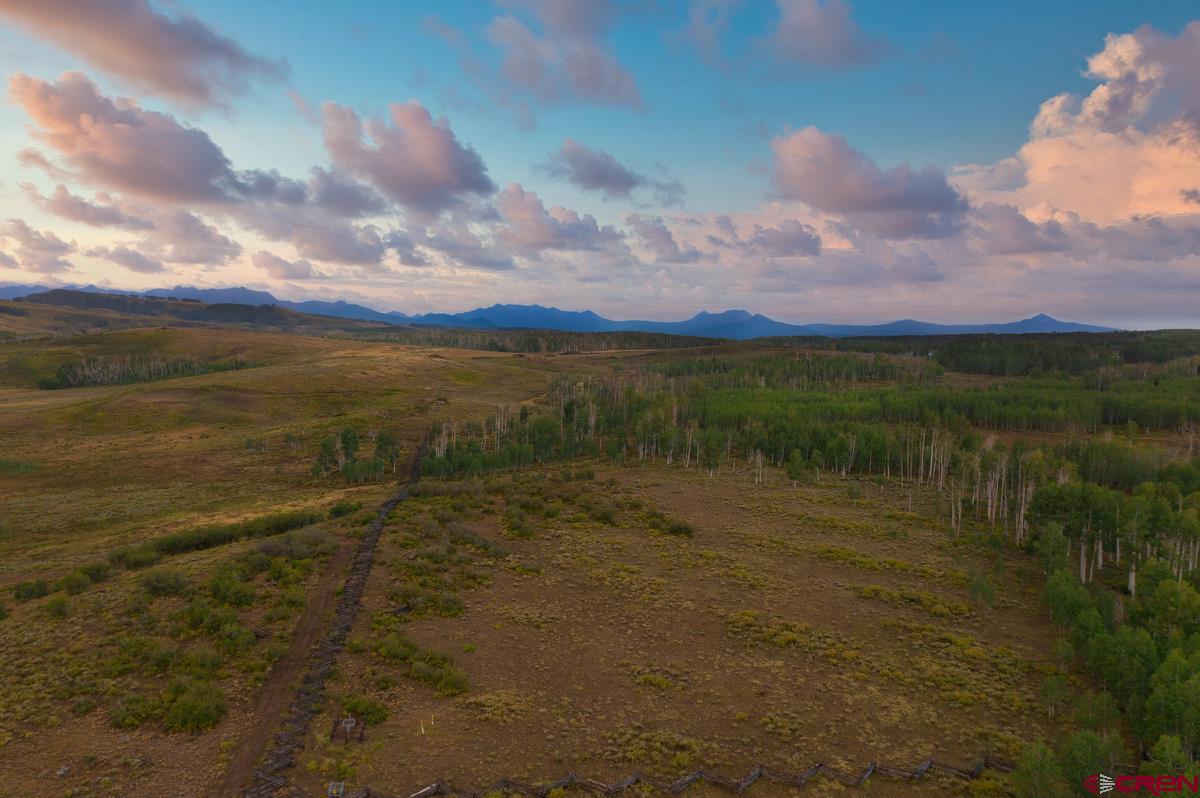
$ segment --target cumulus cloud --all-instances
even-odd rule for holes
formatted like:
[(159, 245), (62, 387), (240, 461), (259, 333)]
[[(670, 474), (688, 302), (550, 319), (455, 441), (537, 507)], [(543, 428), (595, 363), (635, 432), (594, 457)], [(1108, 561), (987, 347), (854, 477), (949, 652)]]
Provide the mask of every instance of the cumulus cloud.
[(591, 148), (571, 138), (567, 138), (560, 147), (541, 168), (549, 175), (563, 179), (584, 190), (598, 192), (608, 199), (629, 198), (635, 189), (645, 187), (650, 189), (656, 202), (661, 205), (677, 204), (684, 190), (678, 180), (647, 176), (623, 164), (607, 151)]
[(1085, 98), (1067, 93), (1057, 95), (1043, 103), (1031, 126), (1034, 137), (1058, 135), (1082, 128), (1090, 130), (1117, 132), (1146, 121), (1153, 111), (1172, 116), (1195, 109), (1200, 97), (1200, 78), (1195, 67), (1200, 57), (1200, 22), (1191, 22), (1176, 38), (1144, 25), (1132, 33), (1107, 35), (1103, 49), (1089, 58), (1085, 75), (1100, 83)]
[(186, 126), (168, 114), (144, 110), (131, 99), (113, 100), (103, 96), (94, 83), (81, 73), (68, 72), (54, 84), (19, 73), (10, 78), (9, 95), (32, 118), (34, 136), (60, 155), (70, 171), (80, 180), (146, 196), (179, 201), (212, 201), (231, 198), (238, 181), (226, 156), (203, 131)]
[(458, 204), (468, 195), (489, 195), (496, 189), (482, 160), (474, 150), (461, 144), (444, 118), (435, 121), (424, 107), (415, 102), (390, 105), (391, 124), (382, 119), (371, 119), (365, 124), (352, 109), (328, 101), (322, 106), (323, 126), (325, 145), (335, 165), (367, 181), (388, 197), (415, 213), (431, 216)]
[(1164, 262), (1189, 258), (1200, 252), (1200, 214), (1187, 216), (1140, 216), (1107, 225), (1099, 225), (1079, 219), (1075, 214), (1061, 213), (1064, 226), (1075, 241), (1075, 247), (1084, 257), (1088, 254), (1100, 254), (1116, 261), (1137, 262)]
[(637, 108), (642, 107), (642, 99), (634, 77), (623, 67), (609, 48), (604, 45), (603, 38), (618, 15), (618, 5), (611, 0), (512, 0), (503, 4), (510, 8), (530, 12), (542, 28), (541, 36), (513, 15), (496, 17), (488, 27), (488, 39), (502, 51), (501, 71), (512, 87), (526, 92), (539, 102), (553, 104), (574, 100)]
[(474, 196), (487, 196), (496, 190), (475, 150), (460, 144), (445, 120), (435, 120), (418, 104), (393, 105), (390, 124), (382, 120), (361, 121), (353, 111), (331, 103), (324, 107), (324, 136), (334, 166), (313, 168), (305, 182), (265, 170), (235, 170), (223, 152), (203, 131), (183, 125), (171, 115), (143, 109), (134, 100), (106, 98), (86, 76), (69, 72), (54, 84), (18, 74), (11, 81), (11, 94), (31, 117), (33, 134), (58, 156), (61, 166), (38, 154), (26, 160), (51, 172), (136, 198), (129, 202), (103, 192), (94, 203), (59, 186), (49, 198), (30, 188), (32, 199), (53, 214), (86, 224), (146, 230), (137, 248), (163, 262), (214, 265), (227, 263), (241, 254), (241, 246), (198, 213), (180, 207), (185, 203), (277, 241), (292, 243), (303, 258), (377, 268), (390, 250), (407, 266), (427, 263), (410, 236), (348, 221), (391, 213), (397, 204), (422, 217), (433, 216)]
[(484, 241), (477, 232), (461, 220), (451, 220), (447, 222), (440, 222), (429, 228), (417, 228), (410, 231), (419, 245), (442, 256), (448, 265), (465, 267), (470, 270), (486, 272), (502, 272), (514, 269), (516, 264), (510, 254)]
[(272, 278), (282, 280), (303, 280), (314, 279), (322, 277), (312, 263), (303, 259), (289, 261), (270, 252), (262, 250), (252, 254), (252, 262), (254, 266), (264, 271)]
[(1040, 223), (1036, 223), (1027, 218), (1016, 206), (1010, 204), (986, 203), (975, 210), (976, 224), (972, 227), (972, 232), (980, 248), (985, 254), (998, 255), (1008, 255), (1063, 251), (1071, 247), (1070, 239), (1059, 222), (1053, 219)]
[[(241, 254), (241, 246), (199, 215), (171, 206), (144, 206), (122, 201), (105, 193), (98, 194), (96, 203), (74, 194), (60, 183), (48, 198), (30, 184), (22, 184), (22, 188), (28, 197), (43, 210), (65, 219), (94, 227), (122, 229), (141, 233), (138, 243), (138, 255), (149, 251), (157, 260), (174, 263), (213, 266), (226, 263)], [(97, 255), (130, 268), (137, 258), (126, 253), (127, 248), (123, 248), (119, 257), (110, 257), (107, 251)], [(150, 271), (143, 262), (137, 271)]]
[(29, 199), (44, 210), (62, 218), (95, 227), (113, 227), (137, 230), (152, 228), (153, 224), (147, 220), (127, 214), (114, 204), (111, 197), (105, 194), (101, 196), (102, 202), (93, 202), (72, 193), (62, 183), (58, 184), (50, 196), (43, 196), (35, 185), (24, 183), (20, 186)]
[[(1101, 50), (1088, 59), (1085, 75), (1098, 83), (1087, 95), (1059, 94), (1044, 101), (1030, 127), (1030, 137), (1015, 156), (991, 167), (975, 167), (958, 181), (968, 190), (986, 200), (1014, 204), (1024, 209), (1042, 207), (1074, 213), (1096, 224), (1109, 225), (1137, 216), (1170, 215), (1195, 212), (1188, 192), (1200, 185), (1200, 77), (1200, 22), (1192, 22), (1175, 37), (1144, 26), (1131, 33), (1108, 35)], [(990, 182), (978, 180), (981, 170), (998, 170), (1012, 175), (1015, 180)]]
[(692, 0), (688, 5), (687, 22), (679, 34), (679, 38), (691, 44), (707, 62), (721, 66), (726, 66), (722, 52), (722, 41), (729, 27), (732, 15), (742, 0)]
[(0, 228), (0, 237), (16, 245), (16, 260), (21, 268), (27, 271), (46, 274), (70, 270), (74, 267), (64, 256), (73, 253), (75, 249), (75, 244), (64, 241), (52, 232), (34, 230), (22, 219), (8, 219)]
[(889, 47), (885, 41), (868, 37), (853, 18), (851, 6), (844, 0), (776, 0), (779, 16), (777, 25), (765, 42), (779, 61), (809, 67), (829, 69), (842, 69), (865, 66), (875, 63), (888, 53)]
[(884, 169), (856, 150), (841, 136), (825, 133), (814, 127), (808, 127), (790, 134), (774, 138), (771, 144), (774, 156), (771, 178), (780, 197), (802, 201), (816, 210), (842, 215), (863, 230), (889, 238), (923, 237), (930, 238), (950, 235), (959, 229), (968, 204), (964, 196), (951, 186), (943, 172), (931, 165), (918, 170), (906, 164)]
[(757, 254), (769, 258), (787, 258), (817, 255), (821, 253), (823, 244), (821, 236), (813, 226), (792, 218), (786, 218), (773, 225), (765, 225), (758, 221), (750, 221), (751, 231), (748, 236), (743, 237), (737, 225), (730, 216), (723, 214), (711, 218), (711, 225), (716, 231), (707, 233), (705, 237), (709, 244), (719, 247), (732, 249), (739, 252)]
[(620, 241), (621, 234), (611, 226), (599, 226), (591, 215), (581, 214), (558, 205), (547, 210), (539, 197), (533, 192), (524, 190), (519, 184), (510, 184), (501, 194), (496, 204), (507, 226), (499, 231), (498, 238), (501, 243), (516, 250), (528, 253), (537, 253), (543, 250), (596, 250)]
[(236, 171), (222, 150), (204, 131), (182, 123), (170, 114), (145, 109), (130, 98), (107, 98), (86, 75), (69, 71), (53, 83), (18, 73), (9, 78), (9, 95), (31, 117), (31, 134), (59, 156), (56, 163), (33, 149), (21, 153), (22, 163), (42, 168), (57, 179), (70, 179), (149, 199), (214, 204), (265, 201), (299, 204), (307, 199), (306, 185), (272, 171), (255, 170)]
[(153, 7), (147, 0), (89, 0), (83, 3), (72, 0), (0, 0), (0, 16), (139, 88), (193, 104), (223, 103), (230, 95), (242, 92), (252, 79), (280, 80), (287, 75), (287, 64), (253, 54), (186, 11), (168, 15)]
[(582, 103), (643, 108), (643, 100), (635, 78), (618, 60), (605, 38), (625, 9), (615, 0), (505, 0), (499, 4), (507, 12), (493, 18), (486, 28), (487, 41), (498, 51), (499, 63), (493, 61), (492, 54), (473, 51), (466, 34), (435, 16), (427, 19), (424, 27), (457, 51), (462, 71), (497, 105), (512, 112), (521, 128), (534, 128), (534, 107)]
[(238, 220), (269, 240), (292, 243), (303, 258), (335, 263), (371, 266), (381, 264), (389, 245), (375, 225), (354, 225), (313, 212), (279, 210), (274, 208), (253, 206), (239, 210)]
[(308, 190), (313, 202), (322, 209), (343, 217), (360, 217), (381, 213), (386, 210), (387, 203), (374, 189), (337, 171), (320, 167), (314, 167), (311, 172)]
[(161, 262), (125, 245), (119, 245), (114, 247), (97, 246), (87, 250), (84, 254), (93, 257), (101, 258), (135, 272), (143, 274), (152, 274), (165, 272), (165, 267)]
[(951, 169), (952, 180), (960, 189), (969, 194), (1010, 191), (1015, 190), (1027, 182), (1026, 165), (1016, 156), (1004, 158), (994, 164), (963, 164), (955, 166)]
[(820, 235), (810, 226), (793, 219), (787, 219), (772, 227), (764, 227), (756, 224), (752, 234), (745, 239), (748, 246), (765, 255), (773, 257), (791, 257), (817, 255), (821, 252), (822, 241)]
[(644, 216), (635, 213), (626, 217), (625, 222), (635, 233), (643, 246), (651, 252), (656, 263), (671, 263), (680, 264), (697, 262), (703, 254), (697, 249), (689, 245), (680, 245), (661, 217), (655, 216)]
[(242, 251), (241, 245), (221, 232), (217, 227), (196, 214), (180, 209), (168, 209), (148, 212), (154, 228), (140, 241), (142, 248), (153, 253), (160, 259), (172, 263), (215, 266), (227, 263), (240, 255)]

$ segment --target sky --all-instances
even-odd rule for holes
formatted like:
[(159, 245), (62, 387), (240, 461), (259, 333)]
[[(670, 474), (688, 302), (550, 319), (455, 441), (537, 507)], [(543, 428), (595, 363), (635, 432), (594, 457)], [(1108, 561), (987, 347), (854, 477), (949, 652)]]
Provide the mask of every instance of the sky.
[(0, 283), (101, 286), (132, 291), (179, 285), (254, 287), (288, 299), (344, 299), (384, 310), (454, 312), (497, 303), (534, 303), (622, 318), (682, 319), (702, 310), (748, 309), (788, 322), (880, 322), (909, 317), (951, 323), (1013, 320), (1037, 314), (1129, 328), (1200, 326), (1200, 18), (1193, 2), (1130, 3), (1123, 0), (988, 3), (809, 0), (469, 0), (319, 3), (296, 0), (0, 0)]

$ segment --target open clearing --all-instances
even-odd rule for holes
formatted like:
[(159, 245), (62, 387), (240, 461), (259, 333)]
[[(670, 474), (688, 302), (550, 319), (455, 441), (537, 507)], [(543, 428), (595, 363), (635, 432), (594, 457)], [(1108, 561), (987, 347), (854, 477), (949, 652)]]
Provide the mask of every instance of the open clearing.
[[(5, 441), (0, 479), (0, 586), (13, 590), (43, 583), (53, 595), (21, 602), (6, 593), (0, 631), (5, 656), (0, 666), (0, 795), (59, 794), (194, 796), (214, 787), (245, 735), (272, 728), (277, 718), (262, 719), (255, 710), (276, 704), (260, 693), (267, 683), (284, 699), (291, 690), (293, 635), (325, 632), (324, 608), (341, 583), (343, 558), (375, 506), (394, 489), (385, 482), (356, 485), (311, 476), (314, 448), (330, 430), (355, 429), (368, 441), (381, 429), (396, 435), (405, 460), (434, 419), (450, 411), (482, 416), (500, 403), (522, 402), (544, 391), (548, 374), (558, 371), (566, 359), (502, 356), (475, 351), (436, 350), (244, 330), (153, 328), (12, 343), (0, 350), (0, 440)], [(263, 542), (248, 540), (201, 550), (167, 554), (148, 566), (109, 564), (114, 552), (201, 528), (302, 512), (323, 519), (338, 501), (360, 509), (301, 531), (322, 537), (313, 548), (271, 555), (268, 570), (260, 572)], [(209, 358), (244, 357), (246, 368), (150, 382), (40, 391), (35, 383), (65, 362), (148, 351), (172, 357)], [(209, 684), (217, 689), (226, 710), (213, 728), (197, 733), (164, 731), (172, 689), (203, 698)], [(252, 598), (238, 605), (212, 599), (213, 582), (232, 569)], [(144, 580), (165, 571), (161, 596), (149, 593)], [(98, 578), (75, 583), (81, 568)]]
[[(906, 512), (907, 491), (834, 478), (796, 488), (778, 473), (757, 489), (748, 470), (711, 476), (702, 470), (660, 466), (595, 472), (595, 479), (561, 479), (585, 473), (577, 468), (539, 470), (477, 483), (425, 483), (432, 495), (403, 503), (385, 533), (361, 617), (331, 689), (330, 713), (315, 722), (303, 782), (313, 795), (333, 778), (405, 795), (439, 778), (471, 790), (504, 777), (545, 784), (573, 771), (607, 782), (640, 770), (671, 780), (702, 765), (738, 778), (759, 763), (797, 773), (820, 761), (856, 770), (872, 759), (911, 767), (928, 756), (969, 765), (985, 750), (1011, 758), (1023, 741), (1050, 731), (1036, 691), (1054, 634), (1036, 599), (1040, 580), (1021, 559), (985, 558), (953, 543), (923, 516), (931, 497), (916, 493), (913, 513)], [(330, 743), (337, 698), (353, 703), (365, 697), (385, 709), (387, 719), (367, 730), (365, 742)], [(966, 784), (938, 777), (910, 785), (877, 776), (870, 795), (959, 795)], [(973, 603), (965, 586), (970, 569), (1004, 572), (1007, 588), (992, 606)], [(659, 531), (662, 518), (692, 527), (691, 537)], [(465, 682), (444, 682), (427, 665), (460, 671)], [(820, 780), (807, 793), (826, 794), (838, 787)]]
[[(1054, 404), (1071, 400), (1080, 419), (1092, 419), (1090, 384), (943, 374), (921, 358), (730, 345), (678, 350), (535, 354), (409, 346), (335, 331), (319, 335), (193, 325), (137, 326), (125, 315), (30, 309), (0, 349), (0, 795), (232, 797), (248, 785), (330, 626), (362, 537), (428, 434), (427, 474), (387, 516), (361, 606), (286, 778), (307, 795), (322, 795), (332, 780), (403, 796), (439, 780), (473, 790), (506, 778), (543, 785), (575, 772), (610, 784), (638, 771), (667, 782), (701, 768), (737, 779), (758, 765), (798, 774), (819, 762), (856, 774), (870, 761), (910, 769), (929, 757), (969, 768), (984, 754), (1013, 762), (1048, 741), (1067, 766), (1057, 784), (1121, 760), (1142, 719), (1116, 718), (1105, 678), (1083, 674), (1089, 638), (1155, 618), (1152, 604), (1127, 595), (1118, 550), (1070, 513), (1077, 495), (1128, 520), (1147, 514), (1185, 532), (1196, 509), (1187, 465), (1168, 487), (1108, 494), (1075, 478), (1085, 470), (1128, 490), (1192, 439), (1160, 419), (1081, 431)], [(796, 794), (1011, 796), (1013, 778), (988, 769), (973, 782), (934, 772), (914, 783), (879, 774), (859, 789), (817, 778)], [(1140, 541), (1136, 524), (1118, 531), (1153, 579), (1171, 575), (1148, 548), (1184, 569), (1186, 549), (1163, 538)], [(1190, 411), (1186, 373), (1151, 387), (1130, 376), (1120, 389)], [(331, 740), (330, 732), (347, 713), (366, 727), (361, 740)], [(1166, 577), (1162, 617), (1191, 594)], [(751, 794), (787, 793), (775, 783), (757, 783)], [(1168, 652), (1173, 627), (1152, 623)], [(932, 415), (953, 399), (963, 415)], [(723, 794), (699, 783), (688, 794)], [(1096, 469), (1112, 458), (1124, 471)], [(1048, 572), (1058, 592), (1045, 600)]]

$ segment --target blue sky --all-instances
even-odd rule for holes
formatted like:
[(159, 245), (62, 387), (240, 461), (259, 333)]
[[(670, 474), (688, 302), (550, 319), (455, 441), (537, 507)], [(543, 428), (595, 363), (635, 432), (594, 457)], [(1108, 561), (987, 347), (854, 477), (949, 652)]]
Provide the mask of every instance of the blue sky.
[[(298, 3), (221, 0), (81, 0), (76, 14), (58, 15), (31, 1), (0, 7), (0, 69), (34, 80), (0, 107), (0, 217), (11, 220), (0, 245), (0, 282), (98, 282), (134, 288), (167, 283), (252, 284), (290, 296), (345, 296), (405, 310), (462, 309), (496, 300), (531, 301), (666, 319), (736, 303), (798, 321), (878, 319), (920, 315), (948, 320), (980, 316), (964, 297), (991, 297), (1001, 317), (1049, 311), (1092, 321), (1144, 325), (1190, 320), (1179, 290), (1198, 291), (1190, 176), (1195, 163), (1167, 134), (1197, 109), (1195, 4), (1187, 2), (907, 3), (830, 0), (717, 0), (617, 2), (566, 0)], [(95, 140), (52, 141), (36, 107), (68, 71), (80, 72), (101, 98), (127, 98), (173, 121), (163, 147), (182, 147), (184, 129), (198, 131), (229, 160), (233, 174), (271, 172), (302, 182), (314, 167), (331, 170), (382, 198), (376, 209), (325, 219), (318, 205), (284, 207), (246, 196), (221, 200), (134, 174), (136, 162), (95, 164)], [(421, 175), (387, 160), (367, 121), (411, 101), (452, 132), (451, 160)], [(642, 184), (612, 193), (549, 164), (569, 138)], [(189, 213), (231, 243), (192, 258), (149, 212)], [(396, 180), (428, 181), (471, 151), (477, 153), (487, 191), (464, 172), (444, 187), (436, 212)], [(356, 115), (364, 145), (336, 151), (328, 143), (327, 101)], [(1130, 202), (1097, 199), (1123, 196), (1099, 174), (1116, 136), (1128, 148)], [(143, 221), (96, 224), (47, 201), (61, 183), (63, 194)], [(707, 49), (687, 26), (702, 8), (724, 21)], [(340, 255), (330, 240), (366, 236), (379, 256)], [(1072, 181), (1057, 181), (1046, 160), (1095, 154), (1063, 168)], [(503, 69), (519, 58), (546, 71), (535, 81)], [(1077, 105), (1052, 119), (1042, 105), (1062, 94)], [(603, 72), (573, 80), (571, 52)], [(1147, 244), (1146, 218), (1160, 219), (1168, 232)], [(1124, 113), (1110, 98), (1129, 91), (1138, 113)], [(1110, 296), (1125, 281), (1144, 287), (1136, 298)], [(678, 186), (673, 203), (651, 194), (658, 184)], [(988, 165), (1017, 175), (1002, 185), (989, 177)], [(40, 167), (17, 155), (32, 148), (47, 156)], [(392, 244), (396, 235), (416, 242), (408, 257)], [(399, 140), (421, 134), (388, 121)], [(1088, 74), (1093, 56), (1116, 66)], [(496, 30), (507, 23), (516, 35), (504, 41)], [(1106, 102), (1102, 120), (1086, 107)], [(164, 41), (144, 39), (147, 23)], [(185, 80), (212, 80), (211, 92)]]
[[(766, 140), (746, 129), (761, 126), (768, 134), (809, 125), (840, 132), (880, 163), (993, 163), (1018, 149), (1042, 100), (1061, 91), (1085, 91), (1091, 83), (1081, 76), (1085, 61), (1109, 32), (1132, 30), (1145, 23), (1174, 34), (1197, 14), (1194, 3), (1183, 1), (1142, 4), (1108, 0), (1101, 2), (920, 3), (858, 2), (853, 8), (863, 30), (891, 41), (897, 55), (875, 68), (841, 73), (820, 70), (779, 80), (714, 70), (675, 36), (686, 23), (687, 3), (645, 3), (617, 27), (611, 40), (619, 57), (638, 78), (649, 107), (644, 112), (580, 105), (540, 110), (535, 131), (519, 130), (510, 117), (470, 90), (452, 49), (425, 28), (432, 15), (460, 28), (485, 50), (483, 32), (496, 10), (480, 0), (445, 0), (435, 3), (346, 3), (332, 20), (324, 3), (193, 2), (190, 6), (256, 52), (290, 60), (297, 89), (313, 104), (332, 98), (369, 112), (394, 101), (417, 99), (437, 114), (447, 114), (463, 137), (482, 153), (500, 183), (515, 179), (535, 186), (540, 179), (529, 167), (557, 147), (564, 136), (578, 137), (628, 159), (662, 163), (688, 179), (689, 208), (727, 213), (759, 199), (763, 183), (747, 175), (747, 154), (767, 158)], [(242, 114), (207, 124), (237, 162), (271, 163), (281, 169), (300, 170), (320, 154), (319, 131), (310, 130), (307, 150), (272, 147), (273, 134), (298, 128), (295, 107), (283, 96), (260, 92), (270, 116)], [(728, 46), (731, 55), (745, 57), (779, 13), (770, 2), (749, 2), (733, 17)], [(446, 98), (446, 87), (462, 88), (479, 106), (465, 105)], [(584, 206), (589, 198), (567, 193), (561, 198)], [(542, 178), (542, 190), (562, 191)]]

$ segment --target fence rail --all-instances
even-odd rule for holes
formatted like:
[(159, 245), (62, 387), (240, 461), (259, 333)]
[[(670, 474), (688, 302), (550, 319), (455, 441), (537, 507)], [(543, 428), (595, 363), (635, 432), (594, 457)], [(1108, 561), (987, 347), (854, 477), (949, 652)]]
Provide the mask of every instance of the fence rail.
[[(969, 780), (978, 779), (986, 768), (1006, 773), (1014, 769), (1013, 763), (985, 754), (969, 769), (927, 759), (912, 769), (871, 762), (858, 775), (819, 762), (801, 773), (791, 773), (760, 765), (739, 779), (732, 779), (712, 771), (700, 769), (669, 783), (636, 771), (618, 782), (606, 783), (572, 772), (557, 781), (537, 786), (506, 778), (475, 791), (459, 789), (445, 782), (436, 782), (410, 795), (405, 798), (434, 798), (441, 795), (450, 798), (482, 798), (490, 793), (495, 793), (543, 798), (555, 790), (577, 787), (594, 794), (604, 796), (618, 795), (638, 785), (645, 785), (668, 795), (681, 794), (699, 781), (736, 793), (742, 793), (760, 780), (788, 786), (800, 787), (820, 777), (854, 787), (862, 786), (873, 776), (880, 775), (911, 781), (920, 780), (932, 772)], [(367, 786), (347, 792), (344, 798), (401, 798), (398, 794), (389, 793)]]
[[(242, 793), (243, 798), (266, 798), (277, 795), (288, 786), (288, 779), (282, 774), (296, 764), (295, 753), (302, 748), (312, 721), (319, 713), (324, 702), (325, 684), (334, 667), (336, 656), (341, 649), (357, 615), (373, 562), (376, 547), (389, 512), (408, 496), (408, 487), (404, 487), (381, 505), (374, 519), (361, 538), (335, 609), (331, 628), (314, 650), (304, 676), (273, 740), (274, 745), (267, 750), (254, 776), (254, 784)], [(427, 434), (413, 455), (408, 484), (415, 482), (420, 476), (420, 463), (429, 439)]]

